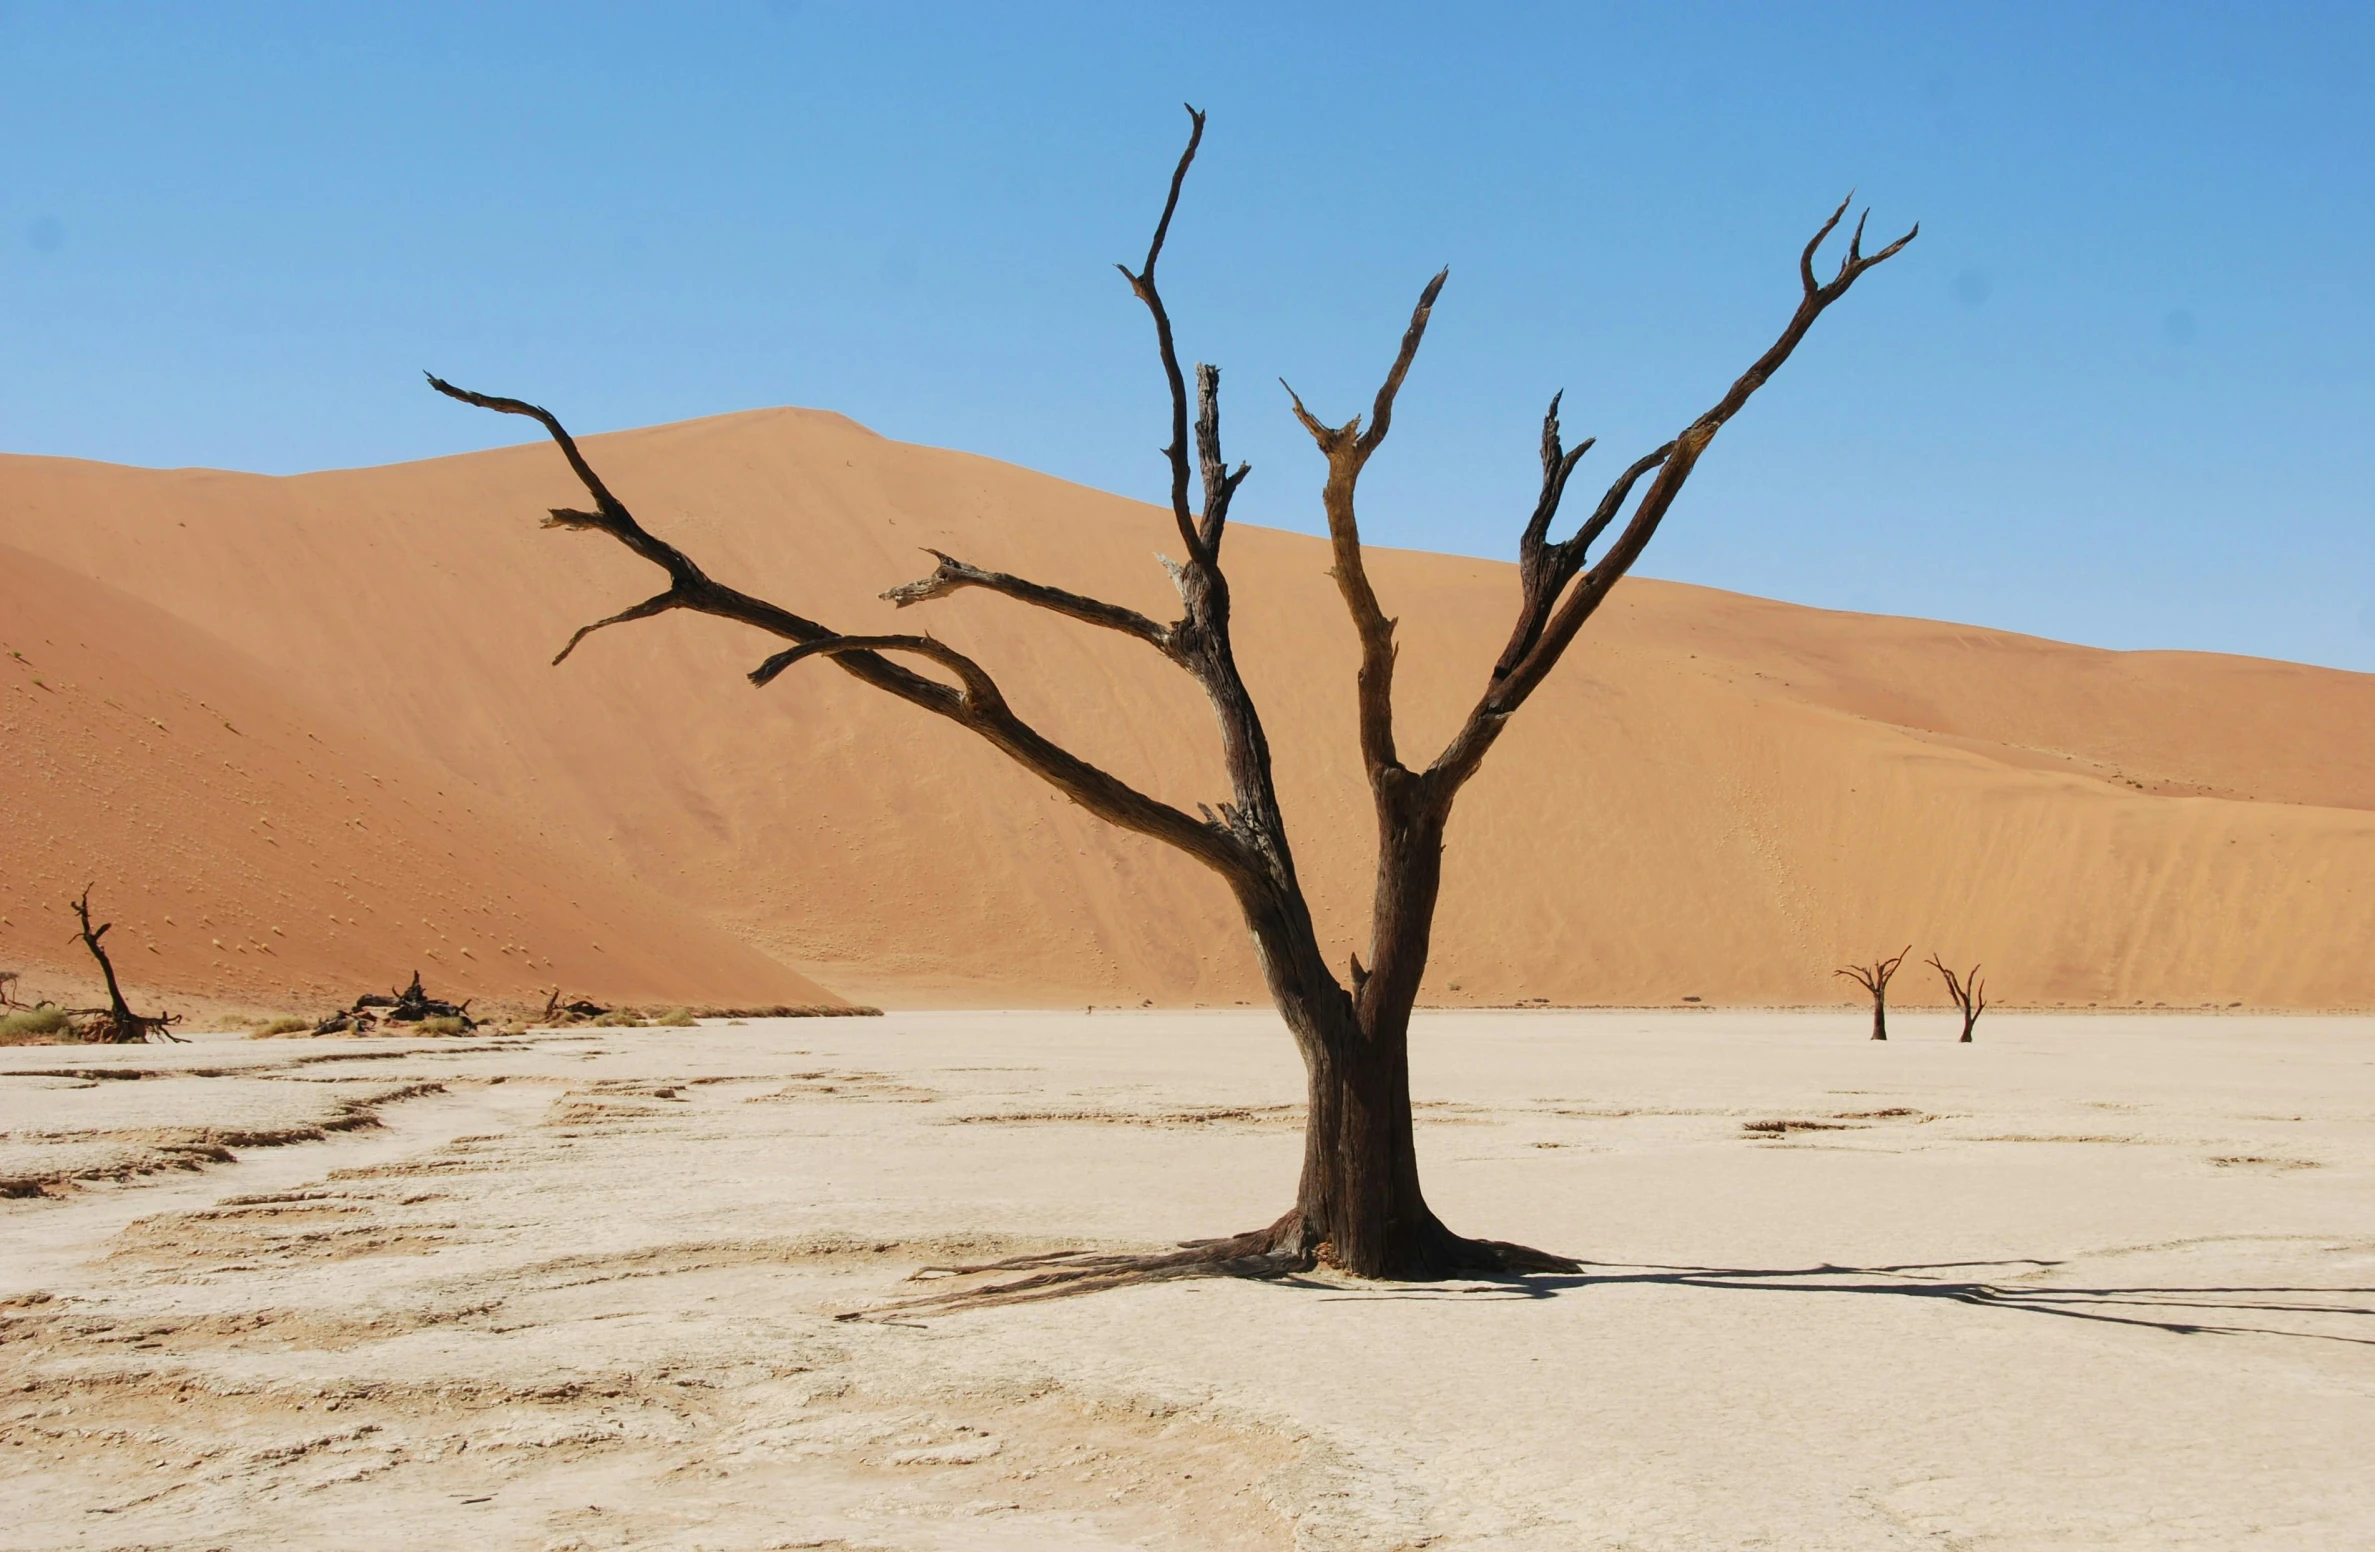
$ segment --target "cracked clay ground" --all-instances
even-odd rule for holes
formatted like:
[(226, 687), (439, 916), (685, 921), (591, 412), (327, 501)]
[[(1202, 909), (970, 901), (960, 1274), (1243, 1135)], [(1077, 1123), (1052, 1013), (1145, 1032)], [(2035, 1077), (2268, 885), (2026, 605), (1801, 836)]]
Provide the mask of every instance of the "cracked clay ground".
[(948, 1013), (415, 1043), (200, 1039), (186, 1047), (0, 1051), (0, 1547), (12, 1549), (1188, 1549), (2205, 1548), (2302, 1552), (2375, 1542), (2375, 1020), (1989, 1016), (1972, 1048), (1919, 1014), (1874, 1046), (1851, 1015), (1449, 1014), (1422, 1016), (1412, 1038), (1429, 1194), (1455, 1228), (1587, 1257), (1584, 1276), (1425, 1287), (1195, 1282), (921, 1318), (835, 1320), (916, 1293), (919, 1267), (1076, 1245), (1144, 1247), (1266, 1223), (1287, 1204), (1298, 1150), (1295, 1058), (1266, 1015)]

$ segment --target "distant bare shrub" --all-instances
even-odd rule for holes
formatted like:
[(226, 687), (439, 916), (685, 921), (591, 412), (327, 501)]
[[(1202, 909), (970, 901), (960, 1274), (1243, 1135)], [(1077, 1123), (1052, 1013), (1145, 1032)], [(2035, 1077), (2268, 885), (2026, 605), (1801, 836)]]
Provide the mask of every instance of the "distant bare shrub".
[(265, 1021), (253, 1030), (253, 1038), (268, 1038), (291, 1034), (311, 1032), (315, 1021), (291, 1016), (278, 1016)]

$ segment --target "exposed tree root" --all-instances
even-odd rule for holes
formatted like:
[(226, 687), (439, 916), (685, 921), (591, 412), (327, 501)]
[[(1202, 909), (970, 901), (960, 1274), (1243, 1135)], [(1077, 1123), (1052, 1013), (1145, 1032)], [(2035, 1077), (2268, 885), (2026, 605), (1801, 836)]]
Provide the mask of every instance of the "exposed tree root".
[[(1076, 1296), (1128, 1286), (1205, 1277), (1274, 1280), (1337, 1265), (1328, 1242), (1312, 1243), (1300, 1211), (1292, 1211), (1270, 1226), (1230, 1237), (1183, 1242), (1173, 1251), (1145, 1254), (1067, 1251), (1032, 1254), (983, 1263), (919, 1268), (910, 1281), (1023, 1273), (1011, 1280), (936, 1293), (844, 1313), (835, 1318), (848, 1321), (905, 1313), (941, 1313)], [(1460, 1238), (1437, 1224), (1410, 1276), (1391, 1280), (1424, 1281), (1463, 1275), (1505, 1276), (1580, 1272), (1580, 1261), (1508, 1242)]]

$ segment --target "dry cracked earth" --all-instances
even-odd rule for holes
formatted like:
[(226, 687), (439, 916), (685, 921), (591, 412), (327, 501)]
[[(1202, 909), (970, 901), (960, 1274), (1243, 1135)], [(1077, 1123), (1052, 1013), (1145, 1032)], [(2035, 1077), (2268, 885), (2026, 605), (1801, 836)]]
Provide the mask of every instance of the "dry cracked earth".
[(1590, 1256), (1584, 1277), (1442, 1286), (1193, 1283), (943, 1315), (896, 1311), (927, 1269), (1067, 1246), (1142, 1246), (1265, 1222), (1291, 1188), (1299, 1114), (1292, 1054), (1267, 1020), (1244, 1015), (927, 1015), (425, 1042), (200, 1040), (184, 1047), (0, 1052), (0, 1546), (11, 1548), (1036, 1548), (2349, 1547), (2375, 1542), (2375, 1492), (2359, 1452), (2375, 1421), (2375, 1024), (2354, 1020), (2000, 1020), (1960, 1051), (1920, 1024), (1873, 1048), (1846, 1018), (1447, 1015), (1421, 1023), (1422, 1146), (1436, 1203), (1457, 1226)]

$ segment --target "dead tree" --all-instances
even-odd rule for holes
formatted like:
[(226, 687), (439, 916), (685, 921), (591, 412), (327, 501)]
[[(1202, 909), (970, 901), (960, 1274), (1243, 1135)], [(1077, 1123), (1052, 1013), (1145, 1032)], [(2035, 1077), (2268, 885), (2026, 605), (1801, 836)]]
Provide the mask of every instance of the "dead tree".
[(1975, 1025), (1986, 1005), (1978, 965), (1974, 965), (1966, 976), (1959, 976), (1934, 953), (1927, 962), (1943, 976), (1950, 999), (1961, 1013), (1962, 1025), (1959, 1043), (1972, 1043)]
[(549, 1026), (579, 1020), (589, 1020), (601, 1017), (612, 1010), (585, 998), (562, 1002), (562, 988), (557, 985), (548, 996), (547, 1004), (541, 1016), (542, 1025)]
[(1886, 1041), (1886, 988), (1909, 950), (1909, 945), (1896, 956), (1879, 961), (1869, 966), (1850, 966), (1834, 971), (1835, 975), (1854, 980), (1869, 992), (1873, 1000), (1873, 1031), (1869, 1039), (1876, 1041)]
[(93, 1043), (140, 1043), (153, 1040), (179, 1041), (170, 1028), (179, 1018), (168, 1011), (155, 1016), (138, 1015), (128, 1006), (101, 940), (113, 925), (105, 922), (93, 928), (88, 901), (90, 890), (88, 885), (80, 898), (70, 903), (79, 921), (79, 938), (100, 966), (111, 1005), (105, 1009), (75, 1010), (76, 1028), (81, 1037)]
[(382, 1019), (390, 1023), (417, 1023), (432, 1018), (458, 1018), (465, 1028), (476, 1028), (478, 1022), (467, 1013), (468, 1001), (458, 1004), (427, 997), (418, 970), (413, 971), (409, 986), (399, 992), (360, 995), (348, 1009), (328, 1017), (315, 1027), (314, 1034), (321, 1035), (344, 1032), (364, 1033)]
[[(1217, 715), (1230, 793), (1193, 814), (1156, 799), (1054, 742), (1020, 716), (980, 662), (928, 634), (850, 634), (712, 579), (693, 559), (640, 524), (596, 472), (560, 421), (541, 406), (428, 381), (452, 399), (540, 423), (592, 501), (592, 509), (553, 508), (545, 526), (604, 534), (656, 567), (667, 584), (651, 597), (576, 631), (554, 662), (601, 628), (684, 609), (736, 622), (787, 643), (748, 674), (761, 687), (800, 663), (823, 659), (865, 685), (967, 729), (1101, 819), (1175, 848), (1219, 876), (1244, 914), (1271, 997), (1307, 1065), (1308, 1105), (1300, 1182), (1292, 1206), (1271, 1225), (1153, 1257), (1056, 1257), (1011, 1264), (1029, 1276), (974, 1297), (1025, 1297), (1141, 1279), (1209, 1274), (1277, 1275), (1323, 1263), (1369, 1278), (1431, 1278), (1463, 1272), (1573, 1269), (1575, 1262), (1522, 1247), (1459, 1236), (1435, 1218), (1421, 1191), (1413, 1141), (1406, 1033), (1428, 956), (1446, 829), (1459, 793), (1613, 587), (1642, 554), (1716, 434), (1791, 355), (1823, 312), (1915, 234), (1865, 255), (1860, 219), (1834, 276), (1818, 281), (1814, 255), (1847, 212), (1843, 202), (1800, 254), (1801, 294), (1782, 332), (1705, 414), (1623, 470), (1567, 539), (1550, 537), (1570, 477), (1590, 443), (1563, 447), (1555, 395), (1541, 427), (1541, 491), (1519, 534), (1518, 613), (1507, 644), (1464, 722), (1432, 761), (1405, 761), (1393, 720), (1394, 624), (1368, 580), (1354, 499), (1363, 470), (1387, 438), (1397, 398), (1448, 272), (1427, 281), (1366, 418), (1327, 423), (1288, 390), (1293, 411), (1326, 460), (1322, 496), (1337, 583), (1359, 643), (1358, 740), (1379, 830), (1370, 939), (1340, 980), (1319, 941), (1279, 807), (1267, 734), (1233, 656), (1230, 583), (1221, 563), (1230, 505), (1249, 469), (1223, 457), (1216, 367), (1183, 370), (1155, 271), (1206, 121), (1190, 107), (1192, 127), (1142, 266), (1120, 271), (1149, 314), (1169, 395), (1168, 504), (1180, 557), (1163, 557), (1180, 600), (1180, 616), (1166, 623), (1119, 605), (940, 554), (932, 573), (883, 595), (904, 608), (974, 588), (1143, 643), (1196, 681)], [(1587, 550), (1614, 526), (1615, 540), (1587, 565)]]

